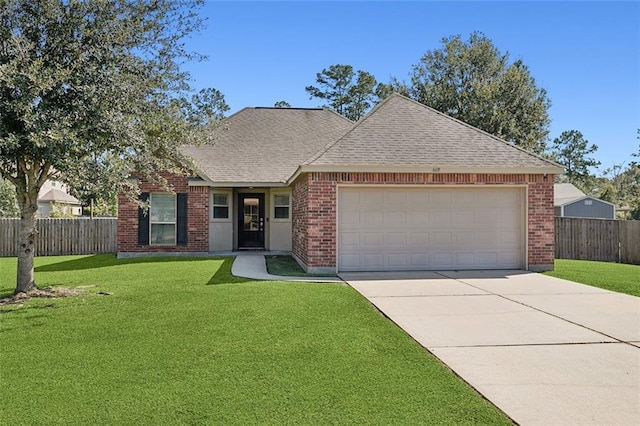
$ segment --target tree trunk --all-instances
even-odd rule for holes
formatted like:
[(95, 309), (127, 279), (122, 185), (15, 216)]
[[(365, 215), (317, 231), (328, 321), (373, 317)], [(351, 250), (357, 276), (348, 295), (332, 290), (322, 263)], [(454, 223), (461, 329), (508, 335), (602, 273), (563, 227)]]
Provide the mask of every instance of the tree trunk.
[[(16, 193), (21, 214), (18, 241), (18, 252), (17, 280), (15, 294), (32, 290), (36, 288), (34, 277), (34, 261), (36, 238), (37, 238), (36, 219), (38, 208), (37, 199), (40, 186), (28, 185), (29, 181), (25, 180), (24, 184), (16, 188)], [(31, 182), (36, 180), (30, 177)]]
[(21, 216), (19, 238), (17, 277), (17, 283), (15, 293), (26, 292), (36, 288), (34, 277), (34, 258), (35, 244), (37, 235), (36, 222), (36, 211), (33, 211), (23, 212)]

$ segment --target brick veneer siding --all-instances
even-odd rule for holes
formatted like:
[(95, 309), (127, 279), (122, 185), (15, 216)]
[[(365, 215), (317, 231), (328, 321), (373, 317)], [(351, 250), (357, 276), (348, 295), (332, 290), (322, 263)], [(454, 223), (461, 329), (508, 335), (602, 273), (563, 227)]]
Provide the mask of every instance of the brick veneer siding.
[[(118, 253), (138, 253), (195, 252), (209, 252), (208, 236), (209, 232), (209, 187), (189, 187), (187, 177), (176, 175), (166, 176), (169, 184), (175, 193), (188, 193), (187, 234), (187, 245), (158, 246), (150, 245), (138, 245), (138, 207), (121, 194), (118, 198), (118, 227), (117, 232), (118, 236), (117, 247)], [(141, 192), (166, 192), (158, 185), (143, 182), (140, 186)]]
[(456, 174), (444, 173), (440, 174), (420, 173), (346, 173), (312, 172), (300, 176), (293, 185), (293, 254), (305, 264), (307, 268), (320, 270), (336, 268), (336, 225), (337, 221), (336, 208), (337, 184), (382, 184), (449, 185), (518, 184), (527, 186), (528, 212), (528, 262), (530, 270), (544, 270), (553, 269), (554, 245), (553, 175), (536, 174)]
[(307, 175), (303, 175), (294, 182), (292, 186), (292, 254), (298, 258), (303, 264), (303, 266), (308, 264), (307, 248), (308, 232), (308, 207), (307, 202), (308, 184)]

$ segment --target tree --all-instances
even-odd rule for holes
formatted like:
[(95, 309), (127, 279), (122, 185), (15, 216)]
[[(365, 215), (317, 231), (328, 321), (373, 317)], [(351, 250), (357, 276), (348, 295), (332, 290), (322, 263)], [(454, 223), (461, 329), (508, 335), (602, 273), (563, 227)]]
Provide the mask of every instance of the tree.
[(466, 42), (459, 35), (442, 39), (443, 48), (426, 52), (418, 64), (413, 66), (408, 87), (403, 83), (395, 82), (398, 91), (407, 90), (410, 97), (424, 104), (530, 151), (540, 154), (545, 150), (550, 124), (548, 113), (550, 102), (544, 89), (538, 87), (527, 66), (519, 59), (510, 64), (508, 52), (502, 54), (483, 33), (473, 32)]
[(291, 105), (286, 101), (283, 100), (275, 102), (274, 107), (277, 108), (291, 108)]
[[(627, 170), (628, 178), (630, 183), (629, 196), (629, 204), (632, 208), (630, 214), (630, 218), (636, 220), (640, 220), (640, 161), (633, 160), (630, 164)], [(636, 153), (632, 153), (632, 156), (640, 160), (640, 128), (637, 131), (637, 139), (639, 142), (638, 150)]]
[(325, 106), (354, 121), (362, 117), (378, 100), (388, 96), (389, 92), (388, 86), (377, 82), (374, 76), (367, 72), (358, 69), (356, 73), (351, 65), (336, 64), (329, 67), (316, 75), (317, 86), (308, 85), (305, 89), (311, 98), (317, 98), (324, 99), (328, 102)]
[(19, 211), (18, 206), (16, 200), (15, 189), (13, 185), (8, 181), (4, 179), (0, 178), (0, 217), (6, 217), (11, 218), (19, 216)]
[(188, 74), (181, 70), (180, 64), (200, 57), (185, 50), (181, 40), (202, 25), (196, 10), (202, 0), (67, 0), (0, 0), (0, 176), (15, 186), (21, 216), (16, 293), (35, 289), (33, 261), (37, 231), (36, 227), (37, 197), (42, 184), (52, 177), (74, 188), (97, 182), (102, 186), (124, 191), (132, 200), (140, 189), (131, 174), (168, 186), (162, 171), (184, 171), (185, 158), (178, 151), (180, 145), (202, 139), (205, 128), (215, 127), (216, 117), (210, 117), (210, 111), (200, 111), (197, 98), (186, 101)]
[(564, 175), (569, 182), (587, 192), (594, 183), (595, 176), (589, 170), (590, 167), (597, 167), (601, 163), (588, 155), (596, 151), (598, 147), (594, 144), (590, 145), (588, 141), (583, 137), (582, 133), (576, 130), (563, 131), (560, 136), (554, 139), (551, 148), (551, 153), (555, 161), (564, 166), (565, 170)]

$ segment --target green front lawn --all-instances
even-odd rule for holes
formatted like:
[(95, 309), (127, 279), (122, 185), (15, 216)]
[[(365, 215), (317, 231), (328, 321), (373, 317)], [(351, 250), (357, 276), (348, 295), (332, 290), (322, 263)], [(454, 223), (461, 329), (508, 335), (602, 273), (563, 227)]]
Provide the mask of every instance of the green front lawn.
[(614, 263), (563, 259), (555, 259), (555, 270), (544, 274), (594, 286), (613, 291), (624, 293), (636, 296), (640, 296), (640, 266)]
[[(39, 286), (89, 286), (83, 296), (60, 299), (33, 299), (25, 303), (0, 306), (0, 424), (138, 424), (509, 424), (509, 420), (346, 285), (251, 281), (230, 277), (231, 259), (186, 259), (178, 258), (117, 260), (111, 255), (36, 258), (36, 275)], [(15, 259), (1, 258), (0, 263), (0, 294), (10, 294), (14, 285)]]

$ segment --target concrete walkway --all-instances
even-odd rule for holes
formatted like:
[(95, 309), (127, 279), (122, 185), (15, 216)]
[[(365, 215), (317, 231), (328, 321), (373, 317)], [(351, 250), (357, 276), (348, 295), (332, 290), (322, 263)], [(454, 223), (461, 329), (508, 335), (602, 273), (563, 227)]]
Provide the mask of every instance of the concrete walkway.
[(235, 258), (231, 271), (234, 276), (258, 280), (271, 281), (285, 281), (308, 282), (329, 282), (333, 283), (337, 282), (341, 283), (344, 281), (339, 278), (325, 277), (306, 277), (286, 276), (272, 275), (268, 273), (266, 266), (266, 261), (264, 255), (260, 253), (255, 253), (247, 252), (245, 253), (235, 253)]
[(520, 271), (468, 271), (463, 272), (379, 273), (345, 273), (340, 276), (370, 301), (382, 312), (519, 424), (526, 425), (623, 425), (638, 424), (640, 417), (640, 298), (604, 290), (542, 275)]

